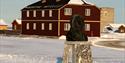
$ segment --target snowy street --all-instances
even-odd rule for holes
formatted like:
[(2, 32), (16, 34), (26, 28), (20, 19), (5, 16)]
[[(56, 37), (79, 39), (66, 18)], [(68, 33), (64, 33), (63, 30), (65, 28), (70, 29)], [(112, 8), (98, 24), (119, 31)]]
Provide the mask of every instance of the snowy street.
[[(0, 36), (0, 63), (60, 63), (59, 61), (59, 57), (62, 57), (63, 53), (64, 45), (65, 40), (54, 39), (46, 38), (28, 38), (28, 37), (26, 38), (14, 37)], [(125, 50), (123, 51), (112, 49), (102, 47), (92, 46), (91, 49), (92, 47), (92, 52), (94, 63), (124, 63), (125, 61)]]

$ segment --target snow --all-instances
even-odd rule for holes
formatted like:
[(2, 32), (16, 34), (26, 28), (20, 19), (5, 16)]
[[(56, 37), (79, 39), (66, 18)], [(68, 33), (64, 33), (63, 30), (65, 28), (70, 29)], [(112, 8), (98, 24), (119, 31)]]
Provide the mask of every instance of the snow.
[(0, 25), (7, 25), (3, 19), (0, 19)]
[[(109, 24), (104, 27), (104, 32), (108, 32), (112, 33), (116, 31), (116, 29), (117, 31), (120, 26), (124, 26), (125, 28), (125, 24)], [(109, 27), (113, 30), (108, 30), (107, 27)]]
[(66, 40), (66, 36), (64, 35), (63, 35), (58, 38), (61, 40)]
[(19, 24), (21, 24), (21, 20), (20, 19), (16, 19), (16, 22)]
[[(11, 36), (9, 37), (0, 35), (0, 62), (3, 63), (59, 63), (59, 59), (58, 58), (63, 56), (63, 54), (64, 44), (65, 40), (54, 39), (48, 38), (41, 38), (25, 37), (26, 38), (22, 37), (17, 37)], [(91, 46), (92, 50), (93, 61), (95, 61), (92, 63), (121, 63), (125, 62), (124, 57), (125, 59), (125, 53), (124, 53), (125, 51), (123, 51), (115, 49), (108, 48), (95, 46)], [(93, 37), (89, 38), (89, 40), (94, 41), (100, 39), (97, 37)]]
[[(84, 2), (88, 4), (95, 5), (89, 2), (86, 1), (86, 0), (83, 0), (83, 1), (82, 0), (70, 0), (68, 3), (68, 4), (80, 4), (81, 5), (84, 4)], [(83, 1), (85, 1), (83, 2)]]
[(71, 0), (67, 3), (70, 4), (78, 4), (82, 5), (83, 4), (82, 0)]

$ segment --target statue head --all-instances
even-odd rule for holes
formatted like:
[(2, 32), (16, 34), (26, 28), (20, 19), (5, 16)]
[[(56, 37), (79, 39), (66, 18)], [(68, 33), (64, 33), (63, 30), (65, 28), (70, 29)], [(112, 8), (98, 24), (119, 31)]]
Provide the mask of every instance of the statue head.
[(70, 21), (70, 23), (71, 27), (69, 32), (67, 33), (66, 38), (67, 41), (87, 41), (88, 39), (84, 32), (85, 27), (84, 20), (82, 17), (83, 16), (77, 15), (73, 15)]
[(82, 16), (78, 15), (74, 15), (74, 17), (73, 15), (70, 21), (71, 28), (77, 31), (81, 31), (84, 30), (85, 25), (84, 22), (84, 18), (83, 20)]

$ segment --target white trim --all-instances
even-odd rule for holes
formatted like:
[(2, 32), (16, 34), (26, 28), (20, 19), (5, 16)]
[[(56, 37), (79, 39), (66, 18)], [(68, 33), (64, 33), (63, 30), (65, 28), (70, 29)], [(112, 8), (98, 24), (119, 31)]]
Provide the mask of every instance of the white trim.
[[(47, 21), (56, 22), (60, 20), (57, 20), (21, 20), (24, 21)], [(59, 21), (62, 22), (70, 22), (70, 20), (61, 20)], [(89, 21), (85, 20), (84, 22), (101, 22), (99, 21)]]

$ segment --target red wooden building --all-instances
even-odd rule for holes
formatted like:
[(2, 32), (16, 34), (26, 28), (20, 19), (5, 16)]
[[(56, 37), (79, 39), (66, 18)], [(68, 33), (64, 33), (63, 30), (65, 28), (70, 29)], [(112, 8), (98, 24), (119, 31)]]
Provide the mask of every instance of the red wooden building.
[(85, 30), (87, 35), (90, 36), (100, 36), (100, 12), (99, 8), (92, 4), (90, 4), (84, 1), (79, 0), (75, 0), (78, 2), (75, 2), (71, 0), (70, 1), (68, 0), (43, 0), (39, 1), (30, 5), (29, 5), (21, 10), (22, 12), (22, 34), (34, 35), (38, 35), (53, 36), (58, 36), (65, 35), (70, 28), (70, 23), (69, 25), (70, 19), (74, 14), (78, 14), (82, 16), (83, 16), (84, 19), (85, 17), (85, 24), (86, 22), (85, 26), (86, 28)]
[(21, 31), (21, 26), (22, 28), (21, 24), (22, 26), (21, 21), (22, 20), (16, 19), (12, 22), (12, 29), (15, 31)]

